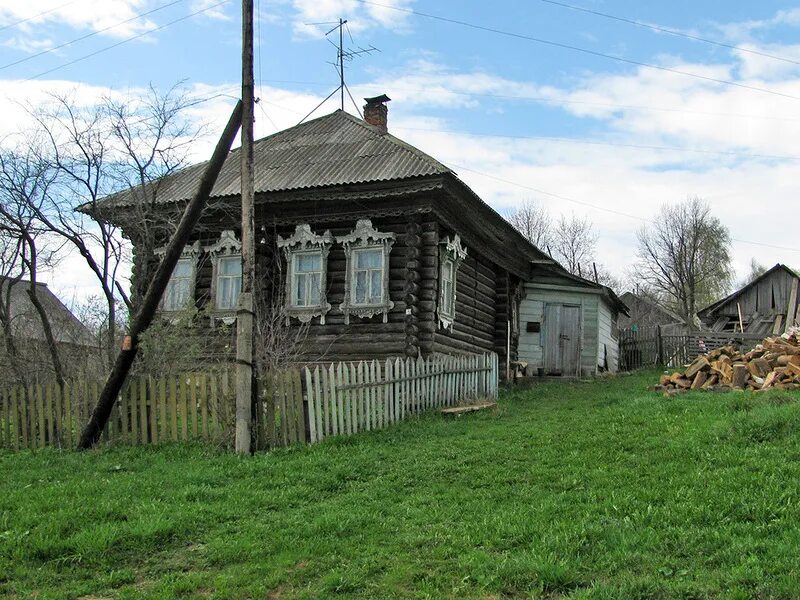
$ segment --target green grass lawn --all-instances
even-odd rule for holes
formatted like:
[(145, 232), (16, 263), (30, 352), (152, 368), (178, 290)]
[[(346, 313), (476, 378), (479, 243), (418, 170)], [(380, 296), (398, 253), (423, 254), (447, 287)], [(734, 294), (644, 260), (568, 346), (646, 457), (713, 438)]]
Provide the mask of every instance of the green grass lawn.
[(162, 598), (185, 597), (240, 598), (491, 598), (514, 597), (635, 598), (794, 598), (800, 595), (800, 398), (786, 393), (689, 394), (670, 400), (644, 390), (656, 377), (653, 373), (586, 383), (550, 383), (502, 395), (499, 410), (447, 420), (433, 414), (386, 430), (243, 459), (199, 446), (106, 449), (82, 454), (52, 451), (0, 453), (0, 596), (15, 598)]

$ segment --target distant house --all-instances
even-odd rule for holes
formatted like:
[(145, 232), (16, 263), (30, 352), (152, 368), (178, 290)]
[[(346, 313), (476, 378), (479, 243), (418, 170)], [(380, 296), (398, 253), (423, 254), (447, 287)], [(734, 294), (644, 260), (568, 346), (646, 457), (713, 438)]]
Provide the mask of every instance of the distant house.
[(629, 329), (634, 328), (640, 330), (660, 326), (665, 334), (681, 332), (685, 327), (683, 320), (678, 314), (662, 306), (654, 300), (644, 295), (626, 292), (620, 296), (621, 301), (628, 307), (629, 315), (620, 314), (619, 325), (620, 329)]
[(798, 288), (800, 284), (800, 278), (793, 270), (782, 264), (776, 265), (748, 284), (726, 297), (699, 311), (698, 315), (705, 327), (717, 332), (741, 332), (743, 326), (744, 332), (768, 335), (782, 333), (790, 327), (800, 322), (800, 315), (798, 303)]
[(559, 267), (542, 265), (537, 268), (533, 278), (524, 285), (525, 294), (520, 306), (520, 324), (519, 360), (527, 363), (527, 374), (577, 376), (592, 375), (602, 371), (616, 372), (618, 365), (618, 317), (628, 315), (627, 307), (610, 288), (571, 274)]
[[(50, 369), (51, 365), (46, 345), (46, 340), (40, 316), (33, 305), (27, 292), (31, 281), (0, 277), (0, 292), (10, 308), (10, 328), (12, 336), (29, 372), (35, 374), (38, 369), (45, 373)], [(85, 358), (87, 348), (95, 347), (95, 341), (90, 332), (44, 283), (36, 283), (36, 296), (42, 304), (50, 322), (54, 338), (66, 365), (71, 357)], [(0, 343), (0, 378), (9, 367), (5, 343)], [(0, 339), (4, 335), (0, 329)]]

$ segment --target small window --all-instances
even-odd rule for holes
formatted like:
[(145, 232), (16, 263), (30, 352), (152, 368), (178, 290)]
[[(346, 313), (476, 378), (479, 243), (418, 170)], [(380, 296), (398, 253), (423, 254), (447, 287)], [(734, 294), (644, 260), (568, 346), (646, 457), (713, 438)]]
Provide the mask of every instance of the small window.
[(190, 304), (192, 292), (194, 275), (194, 259), (190, 258), (183, 258), (178, 260), (166, 288), (163, 301), (162, 307), (164, 311), (179, 311), (187, 308)]
[(320, 307), (322, 300), (323, 263), (322, 256), (322, 251), (312, 252), (294, 253), (292, 257), (293, 263), (292, 306), (299, 308)]
[(345, 324), (349, 324), (351, 315), (366, 319), (381, 313), (385, 324), (388, 320), (388, 313), (394, 307), (389, 290), (389, 265), (391, 250), (395, 236), (393, 232), (380, 232), (375, 229), (369, 219), (362, 219), (357, 222), (354, 230), (349, 234), (337, 237), (338, 241), (343, 245), (346, 259), (346, 282), (344, 299), (340, 306), (345, 318)]
[(455, 234), (452, 242), (448, 236), (440, 243), (439, 250), (439, 297), (437, 311), (439, 326), (452, 331), (456, 316), (457, 275), (460, 264), (466, 259), (467, 249), (463, 246), (459, 235)]
[(444, 315), (453, 317), (455, 313), (454, 277), (455, 273), (455, 263), (452, 258), (448, 257), (444, 261), (442, 267), (441, 304), (441, 310)]
[(357, 249), (353, 251), (354, 259), (352, 288), (353, 292), (354, 304), (362, 306), (383, 304), (384, 274), (384, 252), (383, 247), (366, 249)]
[(220, 310), (232, 310), (236, 308), (241, 290), (242, 269), (241, 262), (241, 256), (226, 256), (218, 258), (217, 267), (216, 296), (216, 308)]

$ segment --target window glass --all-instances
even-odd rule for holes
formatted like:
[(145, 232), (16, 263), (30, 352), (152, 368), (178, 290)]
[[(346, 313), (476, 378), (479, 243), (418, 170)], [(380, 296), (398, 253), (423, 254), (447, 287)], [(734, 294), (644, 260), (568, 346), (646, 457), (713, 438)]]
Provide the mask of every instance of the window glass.
[(355, 304), (363, 305), (378, 304), (383, 303), (384, 261), (384, 248), (360, 249), (354, 251), (353, 284), (353, 295)]
[(162, 306), (164, 311), (175, 311), (184, 309), (189, 305), (191, 292), (194, 266), (193, 259), (189, 258), (185, 258), (179, 260), (171, 276), (164, 294), (163, 302)]
[(454, 263), (452, 259), (448, 258), (443, 261), (442, 268), (441, 308), (443, 313), (451, 316), (454, 315)]
[(241, 290), (241, 279), (242, 275), (241, 266), (241, 256), (235, 256), (219, 257), (217, 264), (216, 307), (222, 310), (228, 310), (233, 309), (237, 306), (238, 300)]
[(305, 252), (294, 254), (293, 258), (292, 303), (294, 307), (314, 307), (321, 305), (322, 267), (322, 252)]

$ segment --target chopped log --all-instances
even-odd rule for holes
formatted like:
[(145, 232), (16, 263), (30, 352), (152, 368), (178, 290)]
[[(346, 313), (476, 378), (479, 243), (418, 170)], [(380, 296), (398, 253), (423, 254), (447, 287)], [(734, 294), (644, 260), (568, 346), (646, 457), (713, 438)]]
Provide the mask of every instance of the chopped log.
[(771, 371), (765, 378), (764, 382), (761, 389), (767, 389), (771, 387), (776, 382), (777, 374)]
[(705, 370), (710, 368), (710, 364), (708, 360), (703, 356), (699, 356), (696, 360), (691, 363), (684, 372), (684, 376), (688, 379), (693, 379), (697, 373)]
[(748, 370), (745, 364), (741, 363), (733, 364), (733, 369), (732, 384), (733, 388), (738, 389), (743, 389), (749, 376)]
[(701, 388), (706, 390), (710, 388), (711, 388), (717, 384), (719, 380), (718, 375), (714, 374), (711, 374), (707, 379)]
[(696, 390), (701, 389), (704, 384), (708, 378), (708, 375), (706, 371), (697, 372), (691, 385), (691, 390)]
[(670, 376), (666, 374), (662, 374), (659, 381), (659, 385), (663, 386), (667, 385), (670, 381)]

